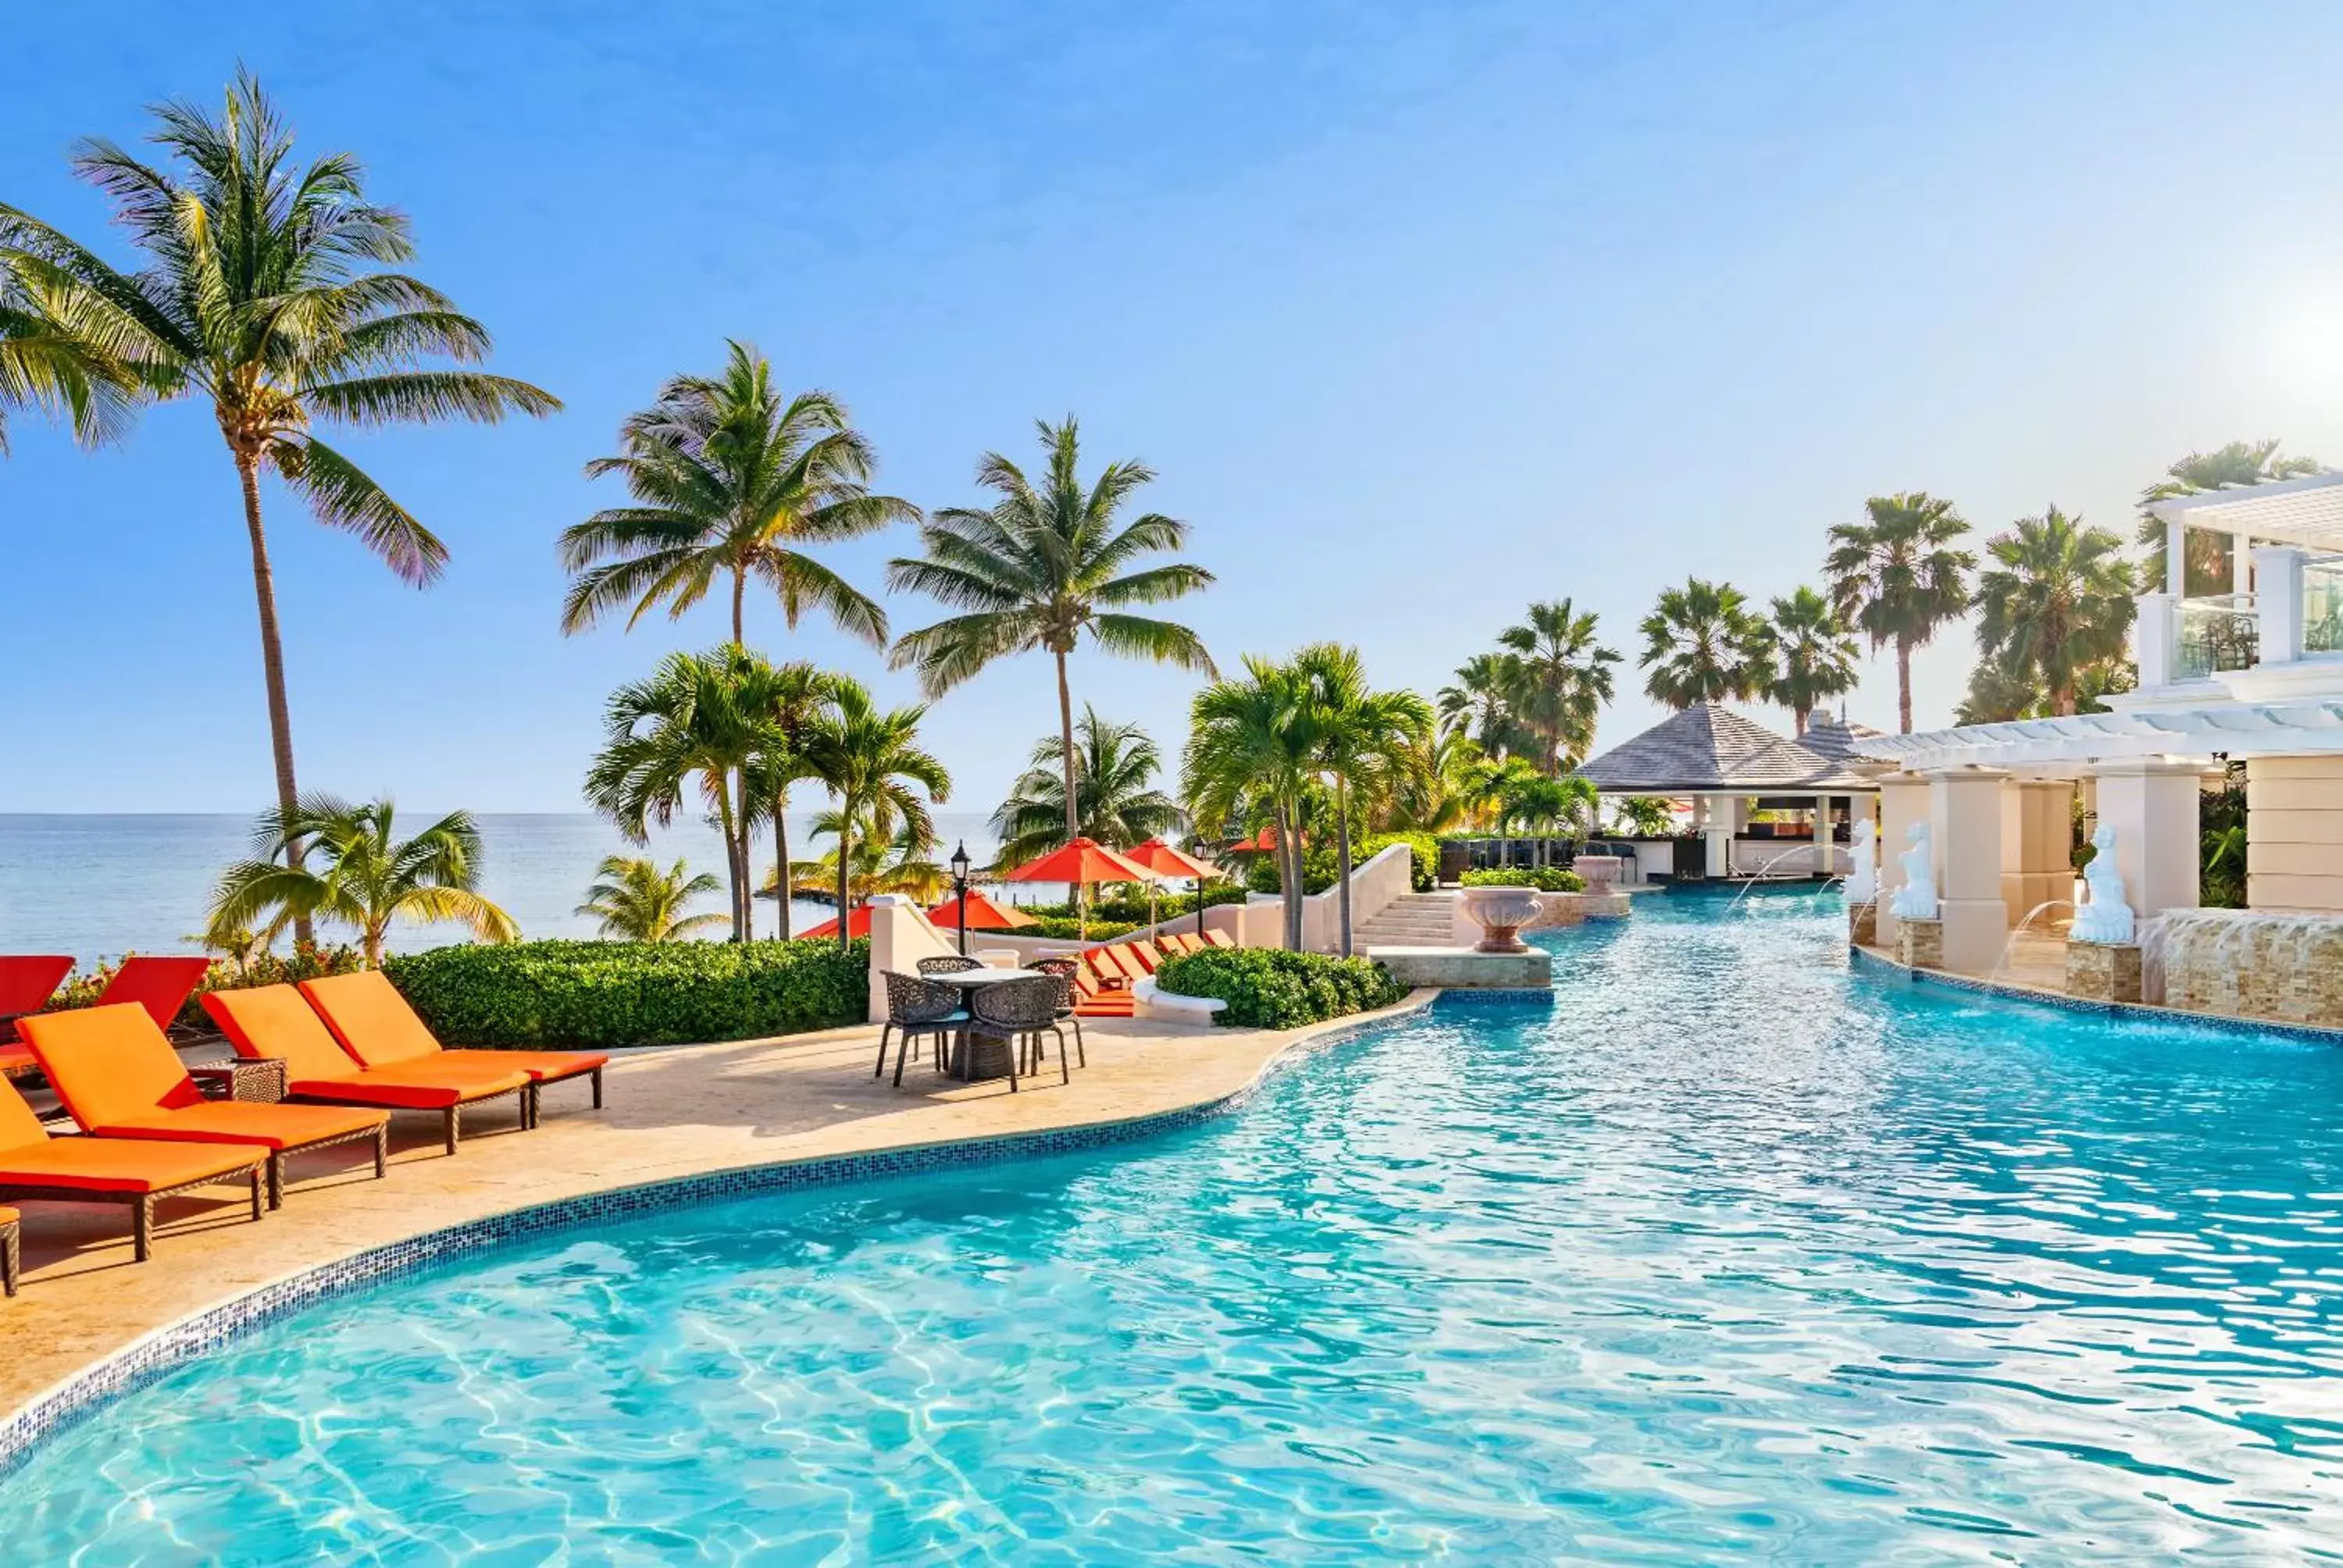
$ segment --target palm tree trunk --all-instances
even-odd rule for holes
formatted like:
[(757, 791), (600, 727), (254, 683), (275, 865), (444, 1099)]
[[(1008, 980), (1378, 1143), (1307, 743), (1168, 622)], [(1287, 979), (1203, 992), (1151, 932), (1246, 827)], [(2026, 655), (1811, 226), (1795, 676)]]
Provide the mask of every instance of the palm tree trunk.
[(839, 826), (839, 867), (837, 883), (838, 936), (840, 953), (847, 952), (850, 943), (850, 910), (848, 904), (851, 843), (850, 828), (852, 817), (845, 803), (841, 800)]
[(1913, 729), (1910, 666), (1911, 646), (1908, 640), (1899, 638), (1896, 642), (1900, 733), (1910, 734)]
[(1297, 833), (1294, 829), (1294, 814), (1286, 802), (1281, 801), (1275, 809), (1276, 847), (1280, 872), (1285, 945), (1288, 950), (1300, 951), (1302, 946), (1302, 869)]
[(744, 616), (745, 584), (745, 569), (736, 567), (733, 571), (733, 579), (731, 603), (732, 644), (745, 649)]
[(791, 939), (791, 879), (786, 817), (789, 802), (789, 787), (784, 783), (778, 792), (774, 806), (776, 854), (777, 858), (777, 894), (779, 905), (778, 937), (784, 941)]
[[(278, 807), (288, 822), (295, 812), (297, 799), (282, 646), (274, 593), (273, 572), (266, 550), (257, 478), (258, 455), (235, 452), (251, 551)], [(315, 941), (312, 918), (304, 913), (295, 916), (294, 930), (297, 947)], [(303, 849), (298, 838), (288, 838), (286, 844), (287, 865), (297, 870), (303, 866)]]
[(1347, 778), (1339, 771), (1336, 776), (1338, 819), (1337, 827), (1339, 882), (1338, 900), (1341, 956), (1346, 959), (1353, 955), (1353, 915), (1351, 882), (1352, 855), (1347, 809)]
[(1811, 711), (1810, 708), (1801, 706), (1794, 709), (1795, 737), (1801, 739), (1806, 732)]
[(744, 941), (742, 884), (743, 879), (739, 829), (733, 803), (732, 782), (729, 770), (718, 776), (719, 825), (726, 853), (732, 937), (736, 942)]
[[(1080, 834), (1080, 817), (1075, 775), (1075, 760), (1066, 653), (1053, 649), (1058, 699), (1061, 710), (1061, 770), (1067, 842), (1071, 843)], [(1072, 890), (1077, 910), (1078, 933), (1084, 930), (1088, 903), (1085, 888), (1078, 884)]]

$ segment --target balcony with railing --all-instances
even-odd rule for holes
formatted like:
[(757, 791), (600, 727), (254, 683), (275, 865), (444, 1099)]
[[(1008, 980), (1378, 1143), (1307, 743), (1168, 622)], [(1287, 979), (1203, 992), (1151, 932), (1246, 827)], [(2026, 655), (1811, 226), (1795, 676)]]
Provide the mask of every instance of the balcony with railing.
[(2265, 546), (2252, 551), (2250, 573), (2238, 574), (2252, 590), (2206, 596), (2145, 595), (2140, 598), (2137, 650), (2142, 692), (2223, 682), (2224, 678), (2287, 666), (2285, 679), (2290, 685), (2333, 685), (2343, 693), (2343, 554), (2316, 554), (2296, 548)]

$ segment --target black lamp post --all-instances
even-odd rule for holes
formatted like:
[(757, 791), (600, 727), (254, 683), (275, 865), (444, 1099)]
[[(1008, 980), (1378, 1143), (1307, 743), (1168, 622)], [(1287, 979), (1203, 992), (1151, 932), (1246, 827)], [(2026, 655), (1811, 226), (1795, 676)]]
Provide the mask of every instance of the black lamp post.
[(968, 920), (967, 899), (969, 891), (969, 877), (971, 862), (962, 841), (957, 847), (950, 863), (958, 897), (958, 942), (960, 955), (965, 957), (968, 952)]

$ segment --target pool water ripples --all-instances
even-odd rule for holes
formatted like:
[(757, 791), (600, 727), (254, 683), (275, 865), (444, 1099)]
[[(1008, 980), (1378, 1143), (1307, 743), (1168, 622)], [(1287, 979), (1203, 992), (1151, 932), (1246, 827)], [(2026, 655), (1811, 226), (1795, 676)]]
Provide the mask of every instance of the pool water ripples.
[(13, 1561), (109, 1563), (187, 1553), (228, 1562), (1287, 1563), (2267, 1562), (2343, 1555), (2343, 1055), (2318, 1044), (2054, 1011), (1848, 974), (1837, 899), (1765, 889), (1726, 921), (1715, 894), (1644, 899), (1631, 920), (1557, 933), (1554, 1009), (1443, 1009), (1307, 1060), (1232, 1118), (1134, 1148), (694, 1210), (461, 1262), (306, 1313), (173, 1374), (55, 1439), (0, 1491)]

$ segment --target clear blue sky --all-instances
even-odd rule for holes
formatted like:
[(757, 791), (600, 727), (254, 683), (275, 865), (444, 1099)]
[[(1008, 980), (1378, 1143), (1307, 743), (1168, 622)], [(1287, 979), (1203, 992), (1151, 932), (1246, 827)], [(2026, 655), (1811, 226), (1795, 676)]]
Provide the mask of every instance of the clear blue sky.
[[(103, 26), (16, 27), (1, 74), (0, 198), (114, 246), (64, 156), (76, 135), (141, 136), (144, 104), (172, 93), (215, 98), (239, 56), (259, 71), (312, 152), (357, 152), (377, 196), (413, 214), (425, 276), (491, 326), (500, 369), (553, 388), (569, 411), (543, 426), (397, 431), (347, 443), (454, 551), (443, 585), (417, 595), (278, 494), (270, 498), (304, 785), (478, 809), (572, 809), (604, 693), (675, 645), (715, 642), (721, 613), (563, 640), (556, 532), (616, 496), (578, 473), (668, 374), (715, 366), (728, 334), (758, 341), (788, 383), (836, 390), (880, 447), (886, 487), (927, 505), (966, 502), (980, 450), (1028, 451), (1033, 417), (1079, 412), (1092, 457), (1144, 456), (1222, 584), (1182, 610), (1224, 659), (1330, 637), (1356, 641), (1379, 680), (1431, 689), (1533, 598), (1573, 596), (1632, 657), (1634, 624), (1661, 587), (1694, 570), (1768, 596), (1815, 578), (1825, 528), (1883, 489), (1935, 490), (1988, 532), (2051, 501), (2128, 530), (2137, 490), (2187, 450), (2258, 435), (2343, 463), (2343, 15), (2335, 5), (1385, 5), (734, 6), (379, 5), (273, 11), (263, 23), (174, 4), (112, 7)], [(127, 448), (88, 455), (26, 420), (0, 471), (1, 810), (253, 810), (270, 792), (253, 611), (232, 469), (204, 413), (184, 404), (150, 412)], [(1046, 663), (1018, 660), (944, 699), (928, 732), (960, 780), (954, 805), (989, 809), (1054, 714)], [(1179, 743), (1190, 678), (1084, 656), (1076, 694)], [(912, 693), (866, 648), (754, 614), (751, 640)], [(1920, 722), (1947, 723), (1971, 658), (1966, 628), (1922, 658)], [(833, 553), (832, 563), (871, 590), (907, 532)], [(1893, 669), (1878, 660), (1852, 705), (1856, 719), (1893, 723)], [(1629, 675), (1602, 735), (1615, 742), (1655, 717)], [(929, 607), (890, 600), (899, 628)]]

